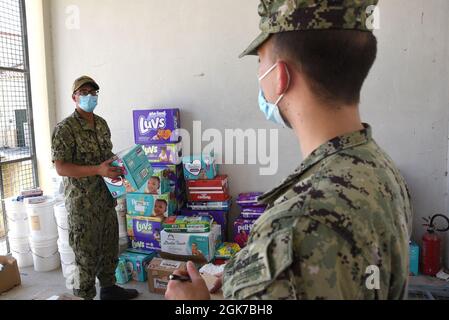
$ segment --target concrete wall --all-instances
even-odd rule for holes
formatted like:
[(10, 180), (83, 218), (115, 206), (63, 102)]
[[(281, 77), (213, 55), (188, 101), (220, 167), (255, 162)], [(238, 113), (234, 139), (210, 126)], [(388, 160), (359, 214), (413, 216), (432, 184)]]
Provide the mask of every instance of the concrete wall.
[[(96, 78), (102, 86), (99, 112), (110, 124), (116, 151), (133, 143), (131, 111), (138, 107), (181, 107), (183, 114), (182, 120), (185, 128), (191, 130), (193, 120), (201, 120), (204, 128), (232, 129), (239, 128), (275, 128), (264, 120), (257, 107), (258, 82), (256, 76), (257, 58), (238, 60), (237, 56), (258, 33), (257, 0), (187, 0), (134, 0), (126, 2), (111, 0), (49, 0), (55, 79), (55, 103), (56, 119), (61, 120), (73, 111), (70, 90), (73, 79), (82, 74), (88, 74)], [(445, 0), (396, 0), (381, 2), (380, 7), (379, 54), (377, 62), (364, 89), (361, 108), (365, 120), (374, 127), (375, 138), (391, 155), (408, 180), (414, 198), (415, 214), (415, 238), (422, 236), (421, 217), (440, 212), (447, 212), (448, 115), (449, 53), (448, 18), (449, 2)], [(232, 191), (234, 195), (244, 191), (269, 189), (300, 164), (299, 147), (291, 132), (281, 129), (279, 151), (283, 160), (277, 176), (259, 177), (259, 165), (243, 166), (225, 166), (224, 171), (230, 175)], [(76, 14), (79, 10), (80, 25), (76, 27)]]

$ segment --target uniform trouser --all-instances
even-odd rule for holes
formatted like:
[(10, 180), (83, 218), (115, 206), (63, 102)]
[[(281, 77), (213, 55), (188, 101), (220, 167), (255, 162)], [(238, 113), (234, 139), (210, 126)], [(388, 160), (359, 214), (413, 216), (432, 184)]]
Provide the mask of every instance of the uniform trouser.
[(114, 285), (116, 281), (115, 276), (115, 272), (118, 261), (119, 242), (118, 235), (118, 223), (115, 209), (109, 204), (102, 205), (97, 203), (94, 208), (91, 207), (87, 210), (71, 210), (69, 218), (69, 232), (70, 244), (75, 254), (76, 269), (75, 273), (74, 294), (78, 297), (89, 300), (94, 299), (96, 295), (96, 278), (99, 279), (101, 288), (106, 288)]

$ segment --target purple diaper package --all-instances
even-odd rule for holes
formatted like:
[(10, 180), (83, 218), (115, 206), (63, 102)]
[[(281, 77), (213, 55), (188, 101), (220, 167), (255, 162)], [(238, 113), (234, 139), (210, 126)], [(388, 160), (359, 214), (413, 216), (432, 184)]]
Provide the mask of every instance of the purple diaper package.
[(242, 207), (260, 206), (258, 203), (258, 198), (264, 194), (261, 192), (251, 192), (249, 193), (243, 193), (238, 196), (237, 203), (238, 204)]
[(238, 244), (241, 248), (244, 248), (247, 244), (249, 237), (251, 231), (256, 221), (257, 220), (249, 219), (242, 219), (240, 216), (234, 223), (233, 236), (234, 234), (234, 242)]
[(242, 208), (241, 217), (244, 219), (257, 219), (261, 217), (264, 214), (266, 210), (266, 206), (262, 206), (258, 207), (244, 207)]
[(227, 230), (228, 222), (228, 218), (229, 212), (224, 210), (213, 210), (207, 211), (195, 210), (187, 209), (183, 209), (181, 210), (180, 211), (180, 215), (185, 216), (191, 217), (192, 216), (208, 216), (212, 218), (214, 222), (221, 226), (222, 236), (223, 241), (226, 241)]
[(155, 109), (153, 110), (139, 110), (133, 111), (135, 143), (139, 145), (144, 145), (158, 143), (175, 143), (179, 142), (179, 129), (181, 128), (180, 121), (180, 109)]

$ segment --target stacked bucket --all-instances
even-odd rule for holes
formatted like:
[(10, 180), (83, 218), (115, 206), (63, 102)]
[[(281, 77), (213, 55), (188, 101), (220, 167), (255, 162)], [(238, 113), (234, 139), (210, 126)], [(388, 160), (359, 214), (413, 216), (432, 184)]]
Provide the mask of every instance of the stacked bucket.
[(30, 230), (30, 247), (34, 264), (34, 268), (36, 272), (46, 272), (58, 269), (60, 265), (60, 258), (57, 245), (58, 237), (58, 232), (54, 212), (55, 199), (51, 197), (44, 197), (42, 202), (36, 203), (30, 199), (25, 199), (25, 206), (28, 218), (28, 222)]
[(74, 270), (76, 265), (75, 260), (75, 256), (74, 252), (69, 243), (69, 234), (68, 213), (64, 203), (58, 203), (54, 208), (55, 215), (57, 226), (59, 238), (58, 242), (57, 242), (60, 255), (61, 262), (63, 274), (66, 279), (70, 277)]
[(7, 218), (8, 232), (8, 236), (11, 252), (13, 256), (17, 261), (19, 269), (33, 266), (33, 258), (30, 247), (29, 238), (30, 233), (27, 212), (23, 201), (19, 201), (15, 198), (10, 198), (5, 200), (5, 205)]

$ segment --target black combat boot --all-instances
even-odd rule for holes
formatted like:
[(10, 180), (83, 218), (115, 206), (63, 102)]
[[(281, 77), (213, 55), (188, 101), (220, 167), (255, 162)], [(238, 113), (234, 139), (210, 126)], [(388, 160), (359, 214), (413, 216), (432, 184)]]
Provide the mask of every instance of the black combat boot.
[(114, 285), (114, 286), (106, 288), (101, 288), (100, 295), (100, 300), (131, 300), (135, 298), (139, 295), (138, 291), (134, 289), (125, 289), (121, 287)]

